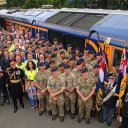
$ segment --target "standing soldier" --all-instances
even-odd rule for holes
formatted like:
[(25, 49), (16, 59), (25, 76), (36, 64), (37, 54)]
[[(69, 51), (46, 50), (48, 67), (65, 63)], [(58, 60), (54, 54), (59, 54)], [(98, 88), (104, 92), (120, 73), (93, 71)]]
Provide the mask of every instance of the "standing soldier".
[(55, 66), (52, 70), (52, 75), (53, 76), (49, 77), (47, 85), (48, 90), (50, 94), (49, 101), (51, 106), (52, 112), (52, 120), (54, 121), (56, 119), (57, 113), (57, 109), (56, 104), (59, 108), (59, 112), (60, 120), (62, 123), (64, 120), (64, 98), (63, 93), (65, 88), (65, 84), (60, 76), (58, 76), (58, 68), (56, 67)]
[(89, 63), (90, 58), (89, 55), (89, 49), (90, 48), (86, 47), (84, 49), (84, 59), (86, 63)]
[(64, 68), (65, 64), (63, 63), (62, 62), (59, 66), (59, 74), (60, 76), (63, 72), (64, 74)]
[(64, 66), (64, 70), (65, 72), (61, 74), (61, 76), (63, 79), (65, 83), (65, 88), (64, 92), (65, 96), (64, 94), (65, 98), (65, 107), (66, 109), (65, 114), (69, 113), (69, 112), (71, 108), (71, 119), (74, 119), (75, 115), (75, 108), (76, 96), (75, 92), (76, 82), (76, 76), (71, 72), (70, 71), (70, 65), (68, 64)]
[(52, 49), (57, 48), (58, 50), (58, 40), (59, 39), (55, 38), (53, 40), (54, 46), (53, 44)]
[(17, 107), (18, 109), (17, 104), (17, 99), (21, 100), (20, 101), (20, 104), (22, 108), (24, 108), (23, 99), (22, 101), (23, 91), (22, 86), (24, 82), (24, 73), (22, 69), (16, 67), (16, 60), (10, 60), (10, 65), (11, 67), (7, 69), (8, 77), (10, 84), (10, 95), (13, 99), (14, 109), (14, 113), (18, 112), (17, 111)]
[(76, 68), (75, 62), (75, 58), (73, 57), (72, 56), (69, 60), (70, 66), (71, 71)]
[[(92, 107), (93, 102), (92, 100), (92, 96), (95, 92), (96, 87), (95, 83), (95, 79), (93, 77), (89, 76), (89, 72), (87, 68), (83, 68), (82, 70), (82, 74), (83, 76), (78, 79), (77, 83), (76, 90), (79, 96), (78, 98), (79, 110), (79, 117), (77, 122), (80, 123), (82, 120), (84, 116), (84, 111), (85, 111), (85, 115), (86, 123), (89, 124), (90, 122), (90, 115)], [(85, 110), (84, 109), (85, 106)]]
[(68, 44), (67, 47), (67, 52), (66, 52), (68, 55), (70, 59), (71, 56), (71, 52), (72, 48), (71, 44)]
[(50, 76), (51, 72), (50, 74), (50, 71), (45, 70), (46, 66), (45, 67), (45, 63), (41, 62), (39, 65), (39, 70), (35, 75), (34, 81), (38, 89), (38, 93), (37, 94), (39, 102), (39, 110), (40, 108), (39, 116), (41, 116), (45, 110), (45, 98), (47, 102), (47, 110), (50, 117), (52, 115), (51, 110), (50, 104), (49, 101), (49, 92), (47, 90), (47, 81)]
[(89, 53), (90, 59), (89, 58), (89, 62), (93, 67), (96, 63), (97, 65), (97, 61), (95, 57), (95, 53), (92, 49)]
[(50, 72), (50, 75), (51, 77), (52, 73), (51, 71), (53, 67), (54, 69), (55, 65), (55, 63), (52, 59), (49, 63), (50, 68), (46, 69)]

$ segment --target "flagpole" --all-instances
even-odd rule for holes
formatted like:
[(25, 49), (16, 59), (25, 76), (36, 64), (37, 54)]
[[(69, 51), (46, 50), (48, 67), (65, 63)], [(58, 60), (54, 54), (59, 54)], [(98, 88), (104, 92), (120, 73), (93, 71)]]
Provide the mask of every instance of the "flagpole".
[[(120, 115), (121, 111), (120, 113), (121, 110), (121, 106), (120, 108), (121, 104), (119, 104), (119, 113), (118, 117), (117, 128), (119, 128), (119, 123)], [(126, 39), (125, 47), (127, 48), (127, 41)], [(123, 55), (123, 54), (122, 53), (122, 55)], [(121, 59), (122, 59), (122, 58), (121, 57)]]

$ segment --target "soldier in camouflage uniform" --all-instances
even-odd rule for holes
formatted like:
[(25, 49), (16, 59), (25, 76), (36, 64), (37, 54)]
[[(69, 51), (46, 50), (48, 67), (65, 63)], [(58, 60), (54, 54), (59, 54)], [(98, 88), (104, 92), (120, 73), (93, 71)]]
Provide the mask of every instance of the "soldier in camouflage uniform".
[(60, 121), (63, 122), (64, 120), (64, 97), (63, 93), (65, 89), (65, 84), (61, 77), (58, 75), (58, 68), (56, 67), (55, 66), (52, 70), (52, 76), (49, 77), (47, 85), (48, 90), (50, 94), (49, 101), (51, 106), (52, 112), (52, 120), (54, 121), (56, 119), (57, 111), (57, 106), (59, 107), (59, 111)]
[(52, 59), (55, 63), (55, 66), (58, 67), (59, 67), (60, 62), (61, 61), (57, 60), (57, 57), (55, 53), (54, 52), (51, 56), (51, 61)]
[(64, 65), (66, 64), (62, 63), (59, 65), (59, 74), (60, 76), (63, 72), (64, 74)]
[(45, 70), (46, 67), (44, 63), (42, 61), (39, 65), (39, 70), (35, 75), (34, 81), (38, 89), (38, 93), (37, 94), (39, 102), (39, 110), (40, 108), (39, 116), (41, 116), (45, 110), (45, 104), (46, 106), (45, 102), (45, 98), (47, 102), (47, 110), (50, 117), (52, 115), (51, 110), (50, 104), (49, 101), (49, 92), (47, 90), (47, 81), (50, 76), (51, 72), (50, 74), (50, 71)]
[(66, 52), (62, 51), (58, 54), (60, 54), (58, 61), (58, 62), (60, 65), (63, 61), (63, 57), (65, 57), (65, 53)]
[(71, 57), (69, 60), (70, 65), (70, 69), (71, 71), (76, 68), (75, 61), (74, 57)]
[(47, 51), (48, 49), (49, 39), (45, 39), (43, 43), (45, 44), (46, 48)]
[(52, 45), (50, 42), (48, 45), (48, 50), (52, 52), (53, 52)]
[(48, 57), (48, 52), (50, 51), (46, 50), (44, 53), (45, 55), (45, 61)]
[(45, 54), (46, 48), (45, 44), (42, 44), (41, 47), (40, 53), (41, 53)]
[(71, 52), (72, 48), (71, 44), (69, 44), (67, 45), (67, 49), (66, 53), (68, 54), (69, 58), (71, 58)]
[(68, 64), (68, 57), (64, 56), (66, 57), (63, 57), (63, 62), (65, 65)]
[(89, 53), (90, 59), (90, 63), (93, 67), (96, 63), (97, 65), (97, 61), (95, 57), (95, 53), (92, 49)]
[(74, 57), (76, 62), (77, 60), (78, 62), (79, 57), (78, 59), (78, 55), (77, 57), (76, 54), (75, 50), (71, 50), (71, 57)]
[(52, 59), (49, 63), (50, 68), (49, 68), (46, 70), (50, 72), (50, 77), (52, 75), (52, 71), (51, 73), (52, 68), (56, 67), (55, 66), (55, 63)]
[(89, 49), (90, 48), (86, 47), (84, 49), (84, 59), (86, 63), (90, 63), (89, 60), (90, 60), (89, 53)]
[(64, 70), (65, 72), (61, 74), (61, 76), (63, 79), (65, 83), (65, 91), (64, 92), (65, 96), (64, 94), (65, 98), (65, 107), (66, 109), (65, 114), (69, 113), (70, 110), (71, 112), (71, 119), (74, 119), (75, 115), (75, 109), (76, 95), (75, 91), (76, 83), (76, 75), (75, 77), (74, 73), (70, 72), (70, 65), (68, 64), (64, 66)]
[(52, 49), (57, 48), (58, 49), (59, 48), (58, 45), (58, 40), (59, 39), (55, 38), (53, 40), (54, 46), (53, 44)]
[(49, 63), (51, 59), (52, 52), (50, 51), (48, 51), (48, 57), (44, 60), (47, 61)]
[(95, 79), (96, 83), (95, 86), (96, 84), (96, 89), (94, 95), (92, 97), (93, 103), (92, 107), (91, 116), (97, 118), (99, 115), (99, 113), (100, 112), (96, 111), (96, 96), (97, 88), (99, 73), (100, 65), (96, 64), (95, 66), (94, 64), (93, 70), (95, 71), (91, 72), (90, 73), (89, 75)]
[[(83, 68), (82, 70), (82, 74), (83, 76), (78, 79), (77, 83), (76, 90), (79, 96), (78, 98), (79, 110), (79, 115), (78, 122), (79, 124), (82, 120), (84, 116), (84, 111), (85, 111), (85, 115), (86, 123), (89, 124), (90, 122), (90, 114), (92, 107), (93, 102), (92, 100), (92, 96), (95, 92), (96, 87), (95, 83), (95, 79), (93, 77), (89, 76), (89, 72), (87, 68)], [(85, 106), (85, 109), (84, 108)]]
[(77, 47), (76, 46), (75, 51), (77, 57), (80, 52), (80, 48), (78, 47)]

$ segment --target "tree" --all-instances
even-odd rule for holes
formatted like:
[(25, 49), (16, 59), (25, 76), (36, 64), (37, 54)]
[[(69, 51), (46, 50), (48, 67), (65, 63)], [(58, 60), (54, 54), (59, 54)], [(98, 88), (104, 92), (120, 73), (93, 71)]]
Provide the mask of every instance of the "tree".
[(42, 5), (50, 4), (48, 2), (48, 0), (36, 0), (36, 4), (38, 8), (39, 6), (39, 8), (43, 6)]
[(34, 0), (25, 0), (25, 3), (22, 7), (26, 9), (32, 8), (36, 8), (37, 6), (36, 5), (36, 1)]

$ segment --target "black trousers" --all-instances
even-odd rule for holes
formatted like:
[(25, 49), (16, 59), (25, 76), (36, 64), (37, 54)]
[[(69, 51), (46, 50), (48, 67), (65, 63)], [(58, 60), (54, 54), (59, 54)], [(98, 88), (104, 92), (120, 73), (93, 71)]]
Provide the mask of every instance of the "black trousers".
[[(17, 100), (18, 99), (14, 98), (13, 99), (14, 108), (17, 108)], [(19, 98), (20, 104), (23, 104), (23, 99), (21, 98)]]
[(122, 116), (122, 121), (121, 128), (128, 128), (128, 118)]

